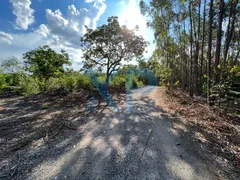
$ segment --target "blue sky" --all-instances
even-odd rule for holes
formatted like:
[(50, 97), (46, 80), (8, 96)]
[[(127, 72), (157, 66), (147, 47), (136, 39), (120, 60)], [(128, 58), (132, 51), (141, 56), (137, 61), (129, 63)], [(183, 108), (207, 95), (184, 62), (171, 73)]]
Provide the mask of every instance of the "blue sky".
[(150, 57), (154, 48), (152, 31), (146, 27), (146, 19), (140, 14), (139, 5), (139, 0), (0, 0), (0, 47), (1, 51), (0, 56), (0, 63), (7, 58), (16, 57), (21, 60), (22, 54), (39, 46), (47, 44), (57, 51), (64, 49), (69, 53), (74, 69), (80, 69), (82, 58), (81, 60), (82, 53), (80, 49), (80, 45), (79, 39), (85, 32), (84, 25), (94, 28), (107, 22), (107, 18), (110, 16), (118, 16), (120, 24), (126, 24), (130, 29), (136, 25), (140, 25), (140, 31), (137, 33), (141, 35), (152, 44), (145, 50), (149, 51), (143, 55), (147, 58)]

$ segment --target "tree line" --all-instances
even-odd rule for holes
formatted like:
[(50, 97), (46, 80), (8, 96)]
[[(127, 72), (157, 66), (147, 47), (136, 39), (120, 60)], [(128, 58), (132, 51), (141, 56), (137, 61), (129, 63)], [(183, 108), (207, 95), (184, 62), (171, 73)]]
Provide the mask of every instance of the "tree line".
[[(12, 88), (22, 94), (28, 95), (43, 92), (52, 92), (64, 94), (72, 93), (83, 89), (92, 92), (97, 92), (104, 86), (106, 91), (110, 89), (114, 91), (122, 90), (133, 88), (140, 87), (147, 83), (149, 78), (146, 76), (150, 75), (136, 66), (130, 65), (123, 65), (123, 62), (129, 62), (135, 60), (141, 59), (145, 50), (147, 43), (142, 36), (138, 36), (134, 33), (138, 30), (137, 26), (135, 29), (129, 29), (125, 26), (119, 26), (118, 17), (114, 16), (108, 18), (107, 24), (100, 26), (95, 29), (91, 29), (86, 26), (87, 31), (84, 36), (80, 38), (81, 44), (81, 49), (83, 53), (83, 66), (80, 71), (75, 71), (71, 68), (71, 64), (68, 53), (62, 49), (59, 53), (55, 51), (47, 45), (31, 50), (23, 54), (22, 58), (24, 60), (22, 65), (16, 58), (11, 58), (4, 61), (1, 66), (2, 70), (0, 73), (1, 78), (0, 85), (0, 90), (3, 92)], [(130, 76), (131, 80), (127, 82)]]
[(165, 0), (161, 1), (157, 0), (152, 0), (148, 3), (140, 1), (140, 6), (142, 14), (151, 18), (147, 23), (148, 27), (154, 30), (156, 45), (156, 49), (152, 57), (149, 62), (149, 65), (159, 76), (164, 77), (163, 81), (171, 87), (176, 85), (181, 88), (188, 91), (190, 96), (197, 95), (201, 95), (207, 97), (207, 102), (211, 105), (217, 102), (219, 103), (223, 101), (233, 100), (233, 102), (239, 104), (240, 92), (240, 12), (240, 5), (239, 0), (232, 0), (228, 1), (220, 0), (200, 0), (196, 1), (192, 0)]

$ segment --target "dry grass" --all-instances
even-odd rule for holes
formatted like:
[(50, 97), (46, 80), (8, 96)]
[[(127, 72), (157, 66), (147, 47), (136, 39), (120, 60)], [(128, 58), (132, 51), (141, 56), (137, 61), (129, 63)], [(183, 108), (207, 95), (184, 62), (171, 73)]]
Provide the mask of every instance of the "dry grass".
[(188, 94), (179, 90), (168, 91), (165, 89), (159, 88), (157, 93), (155, 93), (158, 97), (153, 98), (157, 100), (157, 104), (163, 108), (166, 111), (170, 113), (184, 118), (190, 124), (194, 126), (199, 130), (200, 134), (198, 132), (199, 139), (205, 139), (207, 142), (214, 150), (216, 154), (220, 155), (231, 162), (237, 167), (240, 168), (240, 119), (238, 115), (228, 114), (222, 110), (217, 107), (210, 107), (205, 103), (205, 99), (198, 97), (190, 98)]

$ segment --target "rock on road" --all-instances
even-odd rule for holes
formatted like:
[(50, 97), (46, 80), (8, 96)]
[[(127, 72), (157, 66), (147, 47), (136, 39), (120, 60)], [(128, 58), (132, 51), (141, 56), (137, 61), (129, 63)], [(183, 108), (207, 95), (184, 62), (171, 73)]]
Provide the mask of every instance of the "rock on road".
[(158, 87), (149, 86), (132, 91), (126, 98), (126, 106), (121, 108), (119, 112), (110, 107), (106, 108), (103, 112), (103, 116), (91, 115), (88, 120), (89, 122), (83, 126), (81, 130), (82, 138), (67, 152), (58, 158), (42, 164), (35, 169), (28, 178), (30, 179), (70, 179), (93, 180), (144, 179), (158, 180), (163, 179), (205, 180), (212, 179), (228, 179), (224, 175), (223, 170), (213, 162), (213, 158), (202, 149), (198, 142), (193, 141), (186, 125), (181, 120), (172, 117), (157, 106), (155, 100), (152, 96)]

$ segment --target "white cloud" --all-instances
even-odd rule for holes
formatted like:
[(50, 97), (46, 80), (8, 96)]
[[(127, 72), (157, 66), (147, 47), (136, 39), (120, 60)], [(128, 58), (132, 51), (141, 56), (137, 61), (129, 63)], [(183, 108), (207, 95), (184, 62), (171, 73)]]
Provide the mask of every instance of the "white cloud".
[(0, 43), (3, 42), (1, 43), (6, 43), (11, 44), (11, 42), (13, 39), (13, 37), (9, 34), (2, 31), (0, 31)]
[(96, 28), (97, 22), (101, 16), (105, 11), (106, 7), (106, 4), (101, 0), (95, 0), (93, 6), (89, 10), (84, 8), (78, 10), (74, 5), (69, 5), (67, 11), (66, 16), (63, 15), (59, 9), (53, 11), (49, 9), (46, 10), (46, 15), (47, 23), (46, 25), (42, 24), (36, 31), (40, 34), (42, 34), (45, 38), (48, 34), (56, 43), (67, 45), (65, 46), (78, 47), (79, 49), (80, 42), (80, 38), (85, 32), (85, 25), (92, 28)]
[[(89, 9), (82, 8), (78, 9), (73, 5), (68, 6), (65, 16), (59, 9), (54, 11), (50, 9), (46, 9), (46, 16), (47, 24), (42, 24), (36, 29), (33, 32), (16, 34), (12, 33), (6, 40), (5, 34), (4, 36), (4, 40), (1, 39), (2, 33), (0, 33), (0, 41), (3, 41), (5, 44), (0, 45), (2, 51), (0, 58), (0, 62), (5, 59), (14, 55), (20, 59), (22, 58), (22, 54), (39, 46), (42, 46), (46, 44), (58, 52), (63, 49), (68, 53), (72, 62), (72, 66), (75, 70), (79, 70), (81, 67), (81, 62), (82, 52), (80, 48), (80, 38), (85, 32), (85, 25), (92, 28), (96, 28), (97, 23), (101, 16), (105, 12), (106, 6), (103, 0), (96, 0), (90, 1), (88, 0), (88, 3), (93, 3), (93, 6)], [(14, 38), (14, 44), (6, 44), (12, 41), (10, 37)]]
[(9, 0), (12, 5), (13, 9), (13, 13), (16, 17), (16, 23), (15, 28), (20, 29), (27, 30), (29, 25), (33, 24), (34, 22), (34, 15), (33, 17), (34, 10), (30, 8), (31, 2), (30, 0)]
[(42, 24), (41, 24), (37, 30), (36, 31), (36, 32), (45, 37), (47, 37), (49, 34), (49, 30), (46, 25)]
[(64, 44), (59, 44), (54, 41), (54, 38), (44, 37), (36, 31), (37, 32), (15, 34), (10, 34), (8, 35), (14, 39), (14, 43), (10, 44), (5, 41), (3, 43), (5, 44), (1, 44), (1, 35), (2, 33), (0, 31), (0, 46), (1, 50), (0, 63), (4, 60), (14, 55), (16, 57), (21, 61), (23, 61), (22, 58), (22, 54), (28, 51), (36, 48), (39, 46), (48, 45), (57, 52), (60, 52), (61, 49), (64, 49), (69, 54), (73, 69), (75, 70), (79, 70), (81, 68), (81, 64), (82, 60), (81, 61), (82, 53), (80, 49), (81, 48), (76, 48), (67, 46)]

